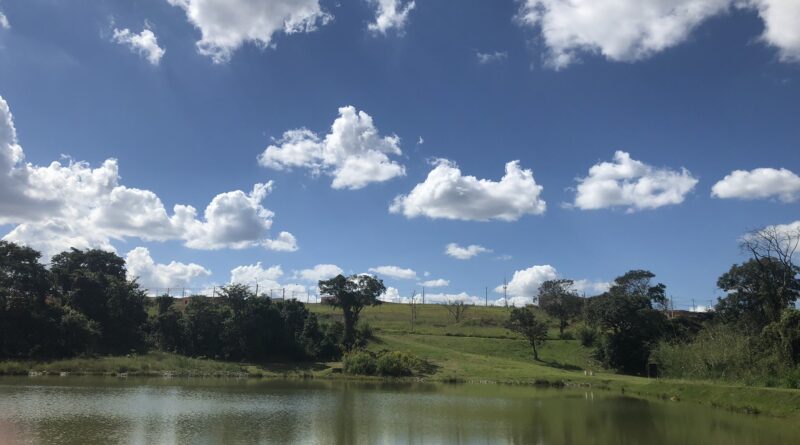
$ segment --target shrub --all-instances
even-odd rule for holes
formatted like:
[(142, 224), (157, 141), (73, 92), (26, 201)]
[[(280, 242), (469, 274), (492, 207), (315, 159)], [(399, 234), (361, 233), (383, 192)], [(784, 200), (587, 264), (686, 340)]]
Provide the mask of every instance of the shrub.
[(345, 373), (359, 375), (375, 375), (376, 371), (376, 359), (369, 351), (353, 351), (345, 355), (343, 359), (343, 368)]
[(399, 352), (387, 351), (382, 353), (378, 356), (376, 370), (379, 375), (396, 377), (403, 376), (411, 376), (420, 366), (420, 360), (414, 356), (407, 353)]
[(578, 338), (582, 346), (589, 347), (594, 346), (597, 340), (598, 336), (598, 332), (597, 330), (584, 325), (577, 330)]

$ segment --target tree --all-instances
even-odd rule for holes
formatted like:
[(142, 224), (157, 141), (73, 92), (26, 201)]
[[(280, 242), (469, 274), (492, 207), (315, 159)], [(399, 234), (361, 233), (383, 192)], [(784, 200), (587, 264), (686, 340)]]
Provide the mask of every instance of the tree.
[(444, 305), (456, 323), (459, 323), (462, 319), (465, 313), (469, 307), (463, 300), (448, 300)]
[(783, 311), (793, 305), (800, 295), (800, 281), (796, 276), (797, 268), (778, 259), (769, 257), (761, 257), (749, 260), (741, 265), (733, 265), (728, 272), (719, 277), (717, 286), (725, 292), (725, 296), (719, 299), (715, 309), (723, 322), (734, 323), (754, 334), (759, 332), (768, 324), (778, 321)]
[(532, 310), (527, 307), (522, 308), (513, 308), (510, 315), (507, 325), (508, 329), (523, 335), (532, 347), (534, 360), (539, 360), (538, 353), (538, 346), (542, 345), (547, 337), (547, 328), (546, 324), (538, 320)]
[(597, 297), (590, 298), (587, 304), (587, 319), (593, 325), (599, 327), (603, 334), (602, 342), (595, 351), (595, 355), (605, 366), (627, 372), (643, 373), (649, 359), (650, 352), (665, 331), (666, 318), (662, 312), (653, 308), (654, 304), (662, 306), (666, 304), (666, 286), (660, 283), (652, 286), (653, 273), (643, 270), (632, 270), (621, 276), (616, 278), (609, 291)]
[(51, 272), (55, 286), (54, 290), (64, 303), (82, 313), (90, 320), (96, 322), (100, 333), (99, 345), (101, 352), (114, 353), (126, 353), (143, 345), (143, 326), (147, 318), (144, 306), (146, 296), (137, 283), (126, 280), (125, 261), (114, 253), (101, 250), (84, 250), (73, 249), (54, 256), (51, 261)]
[(538, 297), (539, 307), (552, 317), (556, 318), (559, 322), (559, 332), (562, 336), (564, 331), (570, 320), (580, 315), (583, 301), (573, 288), (573, 280), (566, 279), (546, 280), (539, 288), (539, 293)]
[(319, 280), (318, 285), (320, 292), (324, 296), (323, 301), (328, 304), (342, 309), (344, 321), (344, 330), (343, 344), (346, 350), (352, 349), (355, 339), (355, 328), (361, 310), (366, 306), (374, 306), (382, 302), (377, 298), (386, 291), (383, 281), (369, 275), (353, 275), (347, 278), (340, 274), (328, 280)]

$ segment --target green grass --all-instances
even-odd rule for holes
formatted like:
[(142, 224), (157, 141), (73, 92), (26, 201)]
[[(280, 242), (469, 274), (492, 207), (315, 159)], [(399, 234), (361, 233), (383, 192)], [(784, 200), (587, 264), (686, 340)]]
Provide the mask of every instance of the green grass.
[(203, 376), (234, 377), (251, 376), (256, 377), (301, 376), (310, 375), (315, 368), (323, 367), (324, 365), (285, 364), (281, 363), (266, 365), (227, 362), (207, 359), (193, 358), (162, 352), (151, 352), (144, 354), (132, 354), (124, 356), (107, 356), (75, 358), (42, 362), (38, 361), (0, 361), (0, 375), (26, 375), (33, 374), (56, 375), (63, 373), (79, 375), (182, 376)]
[[(540, 361), (534, 361), (530, 347), (521, 337), (503, 327), (509, 311), (499, 307), (470, 307), (461, 323), (455, 323), (445, 307), (437, 305), (419, 306), (412, 332), (410, 307), (406, 305), (385, 304), (366, 308), (361, 312), (361, 321), (371, 324), (376, 337), (368, 347), (375, 351), (386, 349), (411, 353), (428, 363), (426, 375), (415, 377), (430, 381), (452, 382), (457, 381), (519, 384), (586, 385), (635, 396), (702, 404), (737, 411), (800, 419), (800, 390), (742, 386), (716, 382), (651, 379), (621, 375), (601, 369), (591, 359), (589, 349), (583, 347), (575, 340), (559, 340), (555, 323), (551, 320), (550, 338), (540, 350)], [(169, 353), (154, 352), (146, 354), (115, 357), (79, 358), (46, 362), (20, 361), (0, 361), (0, 375), (26, 375), (32, 372), (58, 375), (61, 371), (74, 374), (159, 376), (166, 374), (178, 376), (230, 376), (360, 378), (341, 374), (341, 363), (293, 364), (280, 363), (260, 364), (235, 363), (189, 358)], [(341, 320), (341, 312), (328, 306), (312, 304), (308, 307), (323, 321)], [(584, 375), (584, 370), (593, 370), (593, 376)]]

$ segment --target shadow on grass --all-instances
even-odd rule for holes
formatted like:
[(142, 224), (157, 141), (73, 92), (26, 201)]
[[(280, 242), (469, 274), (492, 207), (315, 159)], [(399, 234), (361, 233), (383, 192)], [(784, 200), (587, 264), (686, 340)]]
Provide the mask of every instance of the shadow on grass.
[(539, 360), (540, 363), (547, 366), (559, 369), (566, 370), (575, 371), (579, 371), (584, 368), (571, 364), (562, 363), (554, 360), (552, 361)]

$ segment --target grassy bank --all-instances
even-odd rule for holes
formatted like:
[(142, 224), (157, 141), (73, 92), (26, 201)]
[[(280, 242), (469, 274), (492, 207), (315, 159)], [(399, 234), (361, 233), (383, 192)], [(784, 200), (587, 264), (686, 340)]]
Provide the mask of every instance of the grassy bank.
[[(410, 306), (385, 304), (364, 309), (360, 318), (372, 326), (376, 336), (368, 348), (376, 351), (384, 349), (408, 352), (426, 361), (430, 372), (422, 378), (428, 381), (486, 382), (518, 384), (585, 385), (634, 396), (703, 404), (741, 412), (760, 413), (772, 416), (800, 418), (800, 390), (738, 386), (713, 382), (682, 381), (622, 376), (599, 368), (591, 359), (589, 349), (582, 347), (577, 340), (560, 340), (555, 327), (550, 333), (550, 339), (540, 351), (540, 361), (533, 361), (528, 343), (502, 327), (509, 314), (504, 308), (471, 307), (462, 321), (456, 324), (445, 307), (434, 305), (420, 306), (412, 331)], [(146, 354), (117, 357), (80, 358), (47, 362), (13, 361), (0, 362), (0, 375), (26, 375), (32, 372), (58, 375), (63, 372), (82, 375), (179, 376), (323, 377), (348, 378), (338, 373), (340, 365), (336, 363), (294, 364), (279, 363), (261, 364), (234, 363), (190, 358), (166, 353), (155, 352)], [(311, 304), (309, 308), (324, 321), (341, 320), (340, 313), (327, 306)], [(585, 375), (585, 370), (591, 370), (593, 375)]]

